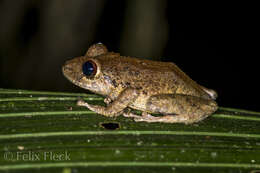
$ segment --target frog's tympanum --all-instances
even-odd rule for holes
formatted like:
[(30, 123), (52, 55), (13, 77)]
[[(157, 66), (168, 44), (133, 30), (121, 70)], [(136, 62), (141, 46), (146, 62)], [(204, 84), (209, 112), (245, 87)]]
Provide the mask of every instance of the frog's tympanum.
[[(84, 106), (93, 111), (104, 116), (113, 117), (122, 114), (126, 117), (133, 117), (135, 121), (155, 122), (174, 123), (184, 123), (188, 124), (200, 121), (216, 111), (218, 107), (215, 101), (217, 94), (214, 90), (208, 89), (196, 83), (179, 68), (174, 63), (154, 61), (122, 56), (119, 53), (109, 52), (103, 44), (95, 44), (90, 47), (85, 55), (80, 57), (75, 58), (66, 62), (62, 69), (64, 74), (73, 84), (106, 97), (104, 101), (108, 106), (92, 105), (80, 100), (76, 104), (80, 106)], [(127, 108), (132, 108), (142, 111), (142, 116), (129, 112)], [(163, 116), (152, 116), (151, 113), (158, 113)]]

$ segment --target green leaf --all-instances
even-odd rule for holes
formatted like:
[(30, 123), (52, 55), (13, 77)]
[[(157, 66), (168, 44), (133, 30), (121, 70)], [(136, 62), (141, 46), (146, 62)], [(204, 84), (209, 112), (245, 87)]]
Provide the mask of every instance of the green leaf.
[(105, 172), (191, 172), (236, 172), (247, 172), (260, 170), (260, 113), (251, 111), (222, 107), (212, 116), (198, 123), (189, 125), (179, 124), (174, 124), (135, 122), (131, 119), (120, 116), (116, 118), (109, 118), (94, 113), (83, 107), (76, 106), (76, 100), (81, 97), (90, 103), (104, 105), (102, 97), (90, 94), (47, 92), (0, 89), (0, 143), (1, 147), (0, 172), (26, 172), (30, 171), (45, 172)]

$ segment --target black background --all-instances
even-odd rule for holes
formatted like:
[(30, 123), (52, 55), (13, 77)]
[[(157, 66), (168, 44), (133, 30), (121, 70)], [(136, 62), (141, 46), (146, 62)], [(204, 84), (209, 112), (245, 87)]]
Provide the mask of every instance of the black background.
[[(102, 1), (102, 7), (96, 16), (96, 21), (90, 32), (84, 32), (88, 26), (89, 18), (95, 11), (86, 5), (76, 18), (75, 27), (80, 41), (73, 43), (67, 40), (71, 35), (75, 35), (75, 32), (67, 33), (65, 39), (57, 44), (52, 45), (52, 41), (48, 42), (48, 37), (54, 37), (45, 30), (44, 35), (38, 36), (42, 31), (45, 25), (42, 22), (42, 12), (47, 10), (51, 1), (35, 2), (29, 0), (19, 4), (19, 8), (23, 9), (16, 18), (10, 17), (11, 12), (17, 10), (10, 1), (0, 1), (1, 19), (2, 26), (0, 32), (1, 36), (0, 61), (0, 88), (7, 88), (70, 92), (84, 92), (84, 90), (77, 87), (72, 84), (63, 77), (60, 69), (64, 61), (74, 56), (82, 56), (90, 45), (97, 42), (103, 42), (111, 51), (120, 52), (124, 55), (135, 56), (144, 58), (148, 57), (162, 60), (163, 61), (171, 61), (175, 63), (193, 79), (202, 85), (217, 91), (219, 95), (217, 101), (220, 106), (254, 110), (260, 111), (259, 102), (259, 65), (258, 61), (259, 55), (259, 39), (258, 35), (259, 31), (259, 15), (257, 15), (258, 10), (256, 4), (242, 3), (192, 3), (186, 2), (182, 4), (173, 3), (173, 1), (160, 1), (164, 3), (163, 12), (163, 17), (167, 24), (167, 38), (162, 47), (158, 40), (160, 50), (158, 54), (135, 54), (130, 51), (121, 50), (122, 46), (122, 35), (125, 31), (124, 27), (128, 17), (126, 11), (129, 7), (129, 1)], [(7, 28), (10, 23), (18, 23), (13, 30)], [(153, 35), (160, 39), (160, 30)], [(128, 26), (128, 29), (135, 31), (136, 26)], [(56, 23), (53, 21), (51, 28), (55, 28)], [(65, 13), (64, 17), (69, 18), (70, 14)], [(152, 15), (156, 15), (156, 8)], [(146, 20), (141, 24), (146, 25)], [(55, 52), (62, 52), (60, 55)], [(54, 16), (50, 16), (50, 21), (53, 17)], [(20, 7), (24, 4), (24, 8)], [(145, 9), (145, 5), (141, 8)]]

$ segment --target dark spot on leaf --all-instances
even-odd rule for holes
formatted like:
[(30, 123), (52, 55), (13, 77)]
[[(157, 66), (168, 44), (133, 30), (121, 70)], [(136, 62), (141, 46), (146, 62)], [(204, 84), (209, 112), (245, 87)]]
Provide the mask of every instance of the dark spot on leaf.
[(101, 126), (106, 129), (109, 130), (115, 130), (119, 128), (119, 124), (117, 123), (102, 123)]

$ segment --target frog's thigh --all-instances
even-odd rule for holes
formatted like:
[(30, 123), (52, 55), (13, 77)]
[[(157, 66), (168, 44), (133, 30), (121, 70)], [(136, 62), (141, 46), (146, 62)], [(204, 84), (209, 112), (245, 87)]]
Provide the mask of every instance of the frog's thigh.
[(151, 116), (147, 117), (143, 117), (144, 122), (145, 121), (152, 122), (160, 122), (175, 123), (179, 122), (184, 123), (190, 123), (197, 122), (205, 118), (217, 110), (217, 105), (215, 101), (192, 96), (176, 94), (162, 94), (164, 95), (159, 95), (151, 96), (147, 102), (146, 107), (147, 110), (151, 112), (164, 114), (164, 116), (160, 117), (155, 117)]
[(138, 91), (134, 89), (130, 88), (128, 88), (126, 89), (120, 93), (116, 100), (115, 100), (111, 103), (107, 105), (107, 107), (102, 106), (98, 105), (92, 105), (85, 102), (81, 100), (78, 101), (77, 105), (82, 106), (84, 106), (93, 111), (99, 114), (101, 114), (105, 116), (117, 116), (121, 114), (124, 109), (136, 99), (138, 95)]

